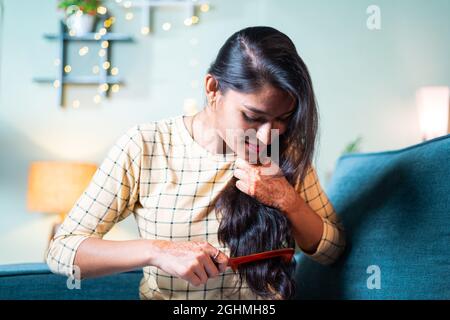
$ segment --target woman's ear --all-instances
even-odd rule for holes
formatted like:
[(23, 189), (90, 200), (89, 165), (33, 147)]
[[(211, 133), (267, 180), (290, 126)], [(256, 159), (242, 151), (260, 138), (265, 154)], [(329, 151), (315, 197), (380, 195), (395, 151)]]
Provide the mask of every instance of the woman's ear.
[(205, 91), (208, 101), (211, 102), (211, 100), (216, 99), (217, 97), (218, 89), (218, 85), (217, 81), (212, 75), (208, 73), (205, 77)]

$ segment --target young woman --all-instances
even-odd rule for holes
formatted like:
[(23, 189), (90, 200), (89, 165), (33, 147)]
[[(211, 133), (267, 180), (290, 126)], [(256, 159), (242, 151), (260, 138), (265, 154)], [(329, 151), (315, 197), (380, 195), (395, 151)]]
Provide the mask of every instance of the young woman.
[[(144, 272), (139, 291), (141, 299), (289, 299), (295, 292), (293, 274), (295, 262), (276, 257), (239, 265), (237, 274), (227, 267), (230, 258), (277, 249), (296, 246), (312, 259), (323, 264), (330, 264), (338, 258), (345, 246), (344, 232), (332, 205), (323, 191), (312, 163), (318, 124), (318, 114), (311, 80), (306, 66), (298, 54), (293, 43), (286, 35), (271, 27), (249, 27), (235, 33), (226, 41), (205, 76), (205, 89), (208, 102), (204, 109), (193, 116), (182, 115), (134, 126), (116, 142), (96, 172), (90, 184), (73, 208), (53, 239), (47, 255), (47, 262), (53, 272), (85, 278), (115, 273), (142, 267)], [(131, 214), (135, 215), (141, 239), (126, 241), (110, 241), (101, 239), (113, 225)]]

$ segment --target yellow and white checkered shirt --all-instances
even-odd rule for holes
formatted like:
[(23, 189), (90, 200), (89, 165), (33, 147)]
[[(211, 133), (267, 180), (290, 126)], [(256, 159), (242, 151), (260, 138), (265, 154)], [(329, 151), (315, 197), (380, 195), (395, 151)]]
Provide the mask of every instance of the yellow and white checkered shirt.
[[(53, 239), (47, 253), (47, 262), (52, 272), (68, 276), (73, 274), (73, 265), (76, 251), (81, 242), (88, 237), (102, 238), (116, 223), (133, 214), (137, 223), (140, 236), (145, 239), (160, 239), (174, 241), (192, 241), (205, 240), (229, 255), (229, 249), (220, 245), (217, 238), (217, 232), (219, 224), (213, 205), (214, 200), (232, 177), (236, 158), (235, 153), (218, 155), (211, 153), (193, 140), (183, 121), (183, 115), (134, 126), (121, 136), (110, 150), (94, 175), (89, 185), (71, 210)], [(143, 267), (143, 277), (140, 283), (139, 293), (141, 299), (261, 299), (250, 292), (244, 281), (237, 293), (231, 295), (239, 278), (230, 268), (217, 277), (209, 279), (205, 285), (196, 288), (184, 280), (173, 276), (154, 266)], [(315, 170), (312, 166), (302, 184), (297, 184), (296, 188), (308, 205), (320, 215), (324, 224), (323, 235), (316, 252), (307, 256), (322, 264), (329, 264), (337, 259), (345, 245), (344, 234), (333, 207), (321, 187)]]

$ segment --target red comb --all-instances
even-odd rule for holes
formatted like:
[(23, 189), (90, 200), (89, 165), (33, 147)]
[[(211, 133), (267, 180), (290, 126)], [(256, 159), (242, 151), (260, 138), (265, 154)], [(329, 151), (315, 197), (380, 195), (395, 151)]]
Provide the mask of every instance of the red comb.
[(232, 268), (234, 272), (236, 272), (239, 264), (241, 264), (261, 260), (280, 256), (287, 262), (291, 261), (295, 251), (293, 248), (285, 248), (283, 249), (279, 249), (268, 251), (263, 252), (239, 257), (229, 258), (228, 262), (228, 266)]

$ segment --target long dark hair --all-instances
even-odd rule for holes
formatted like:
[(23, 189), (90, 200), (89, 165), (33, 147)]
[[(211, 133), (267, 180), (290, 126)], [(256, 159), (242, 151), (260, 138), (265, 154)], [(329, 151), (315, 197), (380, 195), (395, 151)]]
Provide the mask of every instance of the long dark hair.
[[(255, 92), (265, 84), (269, 84), (286, 92), (296, 99), (297, 110), (289, 120), (286, 131), (279, 136), (279, 166), (289, 183), (293, 186), (304, 179), (313, 159), (318, 128), (318, 112), (311, 79), (307, 67), (298, 54), (295, 46), (288, 36), (271, 27), (255, 26), (240, 30), (227, 39), (208, 71), (218, 82), (218, 90), (224, 95), (229, 89), (244, 93)], [(233, 177), (219, 195), (215, 204), (216, 214), (221, 214), (218, 236), (219, 241), (230, 248), (230, 256), (233, 257), (289, 247), (296, 248), (290, 222), (282, 212), (277, 209), (263, 204), (254, 198), (240, 191), (235, 185), (237, 179)], [(240, 287), (244, 279), (252, 292), (266, 299), (291, 299), (295, 292), (295, 283), (294, 279), (295, 261), (287, 262), (277, 257), (239, 265)]]

